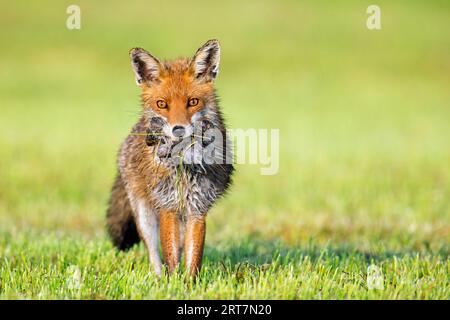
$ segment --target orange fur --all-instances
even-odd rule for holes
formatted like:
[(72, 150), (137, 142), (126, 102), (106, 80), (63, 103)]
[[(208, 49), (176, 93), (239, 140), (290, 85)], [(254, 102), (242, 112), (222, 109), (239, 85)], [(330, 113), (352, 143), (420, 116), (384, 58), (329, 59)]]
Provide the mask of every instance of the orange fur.
[(180, 240), (180, 220), (178, 214), (175, 212), (160, 212), (160, 235), (161, 245), (163, 256), (167, 266), (169, 272), (171, 272), (177, 267), (179, 263), (180, 253), (180, 249), (182, 246)]

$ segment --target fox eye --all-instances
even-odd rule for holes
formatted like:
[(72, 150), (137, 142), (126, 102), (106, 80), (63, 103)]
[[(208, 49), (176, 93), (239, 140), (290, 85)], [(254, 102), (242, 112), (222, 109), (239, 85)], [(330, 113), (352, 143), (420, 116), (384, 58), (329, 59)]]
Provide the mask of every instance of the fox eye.
[(158, 108), (163, 109), (167, 108), (167, 104), (166, 102), (162, 100), (158, 100), (156, 103)]
[(199, 101), (199, 99), (195, 98), (191, 98), (190, 100), (189, 98), (188, 105), (190, 107), (192, 107), (198, 105)]

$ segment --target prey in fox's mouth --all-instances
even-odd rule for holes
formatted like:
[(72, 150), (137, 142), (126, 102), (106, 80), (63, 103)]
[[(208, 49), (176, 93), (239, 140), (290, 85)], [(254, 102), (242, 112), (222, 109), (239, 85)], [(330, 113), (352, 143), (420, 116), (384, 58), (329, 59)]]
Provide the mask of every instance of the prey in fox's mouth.
[(207, 120), (196, 121), (192, 126), (190, 135), (176, 137), (165, 135), (163, 129), (165, 122), (161, 117), (153, 117), (146, 132), (146, 142), (147, 146), (155, 148), (156, 155), (160, 161), (176, 165), (182, 163), (186, 165), (191, 164), (196, 164), (200, 165), (205, 164), (220, 163), (223, 159), (220, 151), (224, 149), (220, 144), (224, 141), (220, 130), (214, 128), (213, 124)]

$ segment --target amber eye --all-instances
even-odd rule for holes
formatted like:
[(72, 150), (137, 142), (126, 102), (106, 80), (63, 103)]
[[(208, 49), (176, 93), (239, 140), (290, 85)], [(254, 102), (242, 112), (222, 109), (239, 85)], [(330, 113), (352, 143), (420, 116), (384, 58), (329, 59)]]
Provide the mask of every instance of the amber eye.
[(167, 108), (167, 106), (166, 102), (162, 100), (158, 100), (156, 103), (158, 108), (162, 109)]
[(199, 101), (199, 99), (195, 98), (191, 98), (190, 100), (189, 98), (188, 105), (190, 107), (192, 107), (198, 105)]

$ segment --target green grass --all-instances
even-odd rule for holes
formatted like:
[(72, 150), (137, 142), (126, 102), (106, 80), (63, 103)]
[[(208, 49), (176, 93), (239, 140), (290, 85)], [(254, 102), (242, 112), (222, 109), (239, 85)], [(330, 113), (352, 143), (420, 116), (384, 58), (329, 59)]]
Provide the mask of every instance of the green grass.
[[(368, 31), (365, 26), (367, 2), (297, 1), (230, 1), (215, 3), (210, 1), (167, 3), (109, 1), (104, 3), (81, 0), (82, 28), (79, 32), (65, 29), (66, 9), (71, 1), (48, 1), (32, 3), (3, 3), (1, 12), (0, 51), (0, 298), (94, 298), (98, 299), (153, 298), (422, 299), (448, 299), (450, 295), (450, 131), (448, 127), (450, 116), (450, 5), (444, 1), (378, 1), (382, 11), (382, 31)], [(275, 176), (260, 176), (258, 166), (239, 165), (231, 191), (209, 214), (204, 267), (196, 283), (187, 282), (181, 273), (158, 280), (151, 274), (143, 245), (122, 254), (113, 249), (106, 236), (104, 213), (115, 171), (115, 156), (119, 145), (139, 114), (139, 99), (127, 55), (129, 48), (141, 45), (158, 57), (173, 58), (179, 55), (190, 55), (210, 37), (222, 40), (222, 63), (217, 85), (225, 115), (231, 128), (280, 128), (280, 172)], [(384, 275), (384, 290), (369, 290), (366, 273), (369, 265), (377, 265)]]

